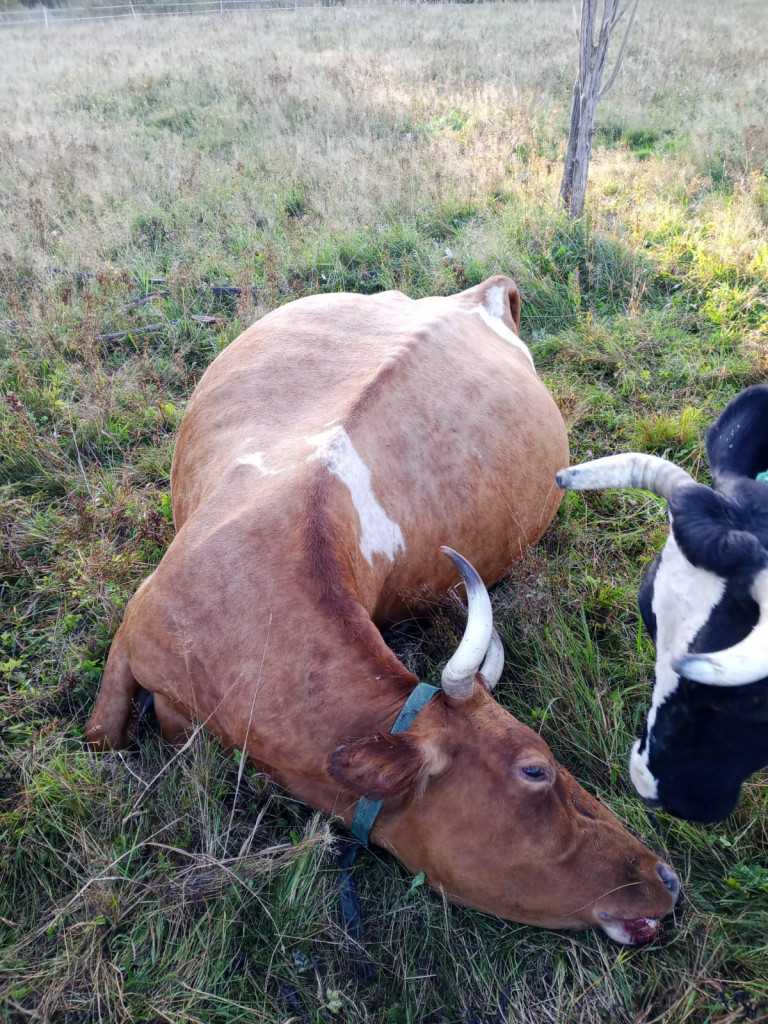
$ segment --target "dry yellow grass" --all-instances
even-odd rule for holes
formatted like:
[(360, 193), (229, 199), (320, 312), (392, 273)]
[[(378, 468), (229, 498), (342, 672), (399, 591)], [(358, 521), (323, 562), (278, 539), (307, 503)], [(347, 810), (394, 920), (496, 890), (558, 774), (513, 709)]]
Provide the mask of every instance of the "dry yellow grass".
[[(573, 17), (570, 2), (446, 7), (377, 7), (316, 9), (270, 15), (159, 19), (56, 28), (45, 33), (15, 30), (0, 35), (0, 185), (4, 198), (0, 220), (0, 255), (36, 266), (62, 259), (88, 270), (119, 262), (137, 212), (182, 207), (192, 221), (199, 203), (215, 234), (217, 218), (273, 226), (279, 218), (276, 192), (292, 181), (309, 197), (308, 213), (325, 228), (348, 230), (395, 215), (406, 219), (447, 198), (471, 203), (503, 190), (533, 203), (554, 202), (575, 56)], [(754, 125), (765, 118), (765, 66), (758, 0), (727, 5), (701, 0), (691, 4), (643, 2), (622, 73), (598, 114), (600, 124), (653, 131), (686, 157), (681, 160), (632, 160), (631, 153), (596, 150), (589, 207), (608, 228), (616, 208), (631, 205), (640, 219), (667, 194), (677, 199), (694, 194), (708, 165), (730, 161), (747, 189), (761, 151)]]

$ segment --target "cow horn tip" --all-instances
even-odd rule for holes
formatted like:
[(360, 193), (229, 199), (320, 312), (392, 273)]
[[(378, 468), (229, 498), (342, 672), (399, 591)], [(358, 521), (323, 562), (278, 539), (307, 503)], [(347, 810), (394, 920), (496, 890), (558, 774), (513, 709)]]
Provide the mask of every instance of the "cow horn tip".
[(479, 588), (485, 591), (485, 587), (477, 571), (470, 561), (457, 551), (446, 545), (442, 545), (440, 549), (453, 563), (468, 590), (471, 589), (475, 590)]
[(719, 678), (721, 674), (718, 663), (711, 657), (706, 654), (701, 654), (694, 656), (690, 655), (680, 658), (673, 662), (674, 671), (683, 677), (692, 681), (713, 685), (720, 684), (724, 681)]
[(462, 566), (469, 566), (471, 572), (471, 566), (461, 554), (449, 546), (445, 545), (441, 545), (440, 550), (444, 554), (452, 561), (459, 571), (462, 576), (465, 574), (462, 571)]

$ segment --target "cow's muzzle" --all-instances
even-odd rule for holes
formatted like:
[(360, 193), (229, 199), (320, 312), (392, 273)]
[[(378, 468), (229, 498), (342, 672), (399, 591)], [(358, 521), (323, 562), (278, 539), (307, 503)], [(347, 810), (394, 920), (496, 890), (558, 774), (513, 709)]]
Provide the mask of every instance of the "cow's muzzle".
[(679, 877), (675, 871), (663, 862), (659, 862), (656, 869), (658, 874), (666, 888), (670, 892), (673, 902), (673, 906), (676, 902), (680, 891), (680, 881)]
[[(662, 915), (658, 917), (625, 918), (611, 913), (605, 910), (599, 910), (596, 915), (597, 923), (610, 938), (625, 945), (640, 945), (653, 941), (659, 933)], [(680, 892), (680, 879), (676, 872), (664, 862), (660, 861), (656, 865), (656, 872), (670, 895), (672, 904), (665, 913), (669, 913), (674, 907)]]

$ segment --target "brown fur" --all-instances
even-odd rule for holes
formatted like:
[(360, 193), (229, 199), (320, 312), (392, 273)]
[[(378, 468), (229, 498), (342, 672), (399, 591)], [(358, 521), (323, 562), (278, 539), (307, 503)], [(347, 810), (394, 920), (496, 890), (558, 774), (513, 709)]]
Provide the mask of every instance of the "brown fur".
[[(163, 736), (174, 742), (201, 722), (229, 748), (238, 747), (306, 803), (350, 822), (360, 794), (385, 799), (372, 837), (454, 899), (518, 921), (572, 928), (595, 923), (599, 909), (623, 918), (658, 917), (673, 903), (657, 873), (658, 858), (634, 839), (556, 763), (543, 741), (502, 709), (478, 682), (474, 698), (459, 703), (441, 694), (420, 712), (409, 734), (387, 735), (416, 680), (387, 648), (376, 625), (422, 609), (457, 580), (454, 568), (439, 550), (441, 543), (458, 549), (491, 584), (545, 531), (559, 503), (554, 474), (569, 458), (562, 417), (525, 356), (474, 313), (490, 288), (505, 287), (504, 322), (511, 331), (519, 326), (519, 296), (513, 282), (500, 276), (453, 297), (413, 301), (398, 293), (317, 296), (286, 305), (257, 322), (214, 361), (189, 402), (173, 458), (172, 493), (177, 534), (157, 570), (130, 601), (112, 648), (86, 736), (95, 747), (123, 746), (129, 741), (140, 687), (153, 693)], [(318, 457), (312, 439), (334, 425), (342, 427), (367, 473), (377, 505), (402, 531), (404, 550), (363, 556), (361, 513), (348, 486)], [(546, 782), (531, 782), (520, 766), (540, 765)]]
[(395, 734), (380, 733), (337, 748), (332, 754), (329, 763), (331, 774), (348, 788), (371, 799), (393, 799), (413, 790), (417, 782), (429, 771), (429, 762), (417, 739), (407, 733)]

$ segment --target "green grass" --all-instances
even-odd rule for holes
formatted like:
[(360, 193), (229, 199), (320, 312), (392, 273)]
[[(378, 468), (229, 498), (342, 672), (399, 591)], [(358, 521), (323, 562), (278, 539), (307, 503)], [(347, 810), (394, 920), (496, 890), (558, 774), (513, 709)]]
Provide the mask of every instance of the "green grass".
[[(492, 596), (508, 657), (498, 699), (543, 734), (561, 761), (647, 842), (674, 862), (685, 882), (679, 908), (650, 949), (626, 951), (597, 934), (550, 934), (449, 907), (380, 851), (364, 855), (356, 868), (366, 930), (365, 951), (345, 937), (340, 921), (334, 835), (325, 822), (199, 736), (176, 755), (145, 724), (131, 752), (96, 757), (85, 750), (81, 735), (123, 607), (172, 539), (168, 477), (175, 433), (192, 389), (209, 362), (254, 319), (276, 305), (316, 291), (401, 289), (412, 295), (448, 294), (502, 271), (515, 277), (523, 295), (523, 334), (570, 427), (573, 461), (629, 448), (668, 456), (706, 479), (702, 431), (728, 399), (768, 371), (768, 161), (760, 0), (641, 4), (624, 71), (600, 108), (585, 221), (570, 224), (556, 202), (575, 64), (569, 3), (345, 10), (59, 28), (44, 38), (6, 29), (0, 79), (0, 878), (0, 1020), (76, 1024), (94, 1021), (446, 1022), (718, 1022), (768, 1019), (768, 790), (765, 777), (750, 780), (736, 815), (718, 826), (697, 827), (659, 816), (658, 831), (643, 811), (627, 777), (627, 756), (648, 707), (654, 652), (637, 619), (638, 580), (665, 540), (664, 504), (642, 494), (568, 495), (551, 530)], [(435, 682), (461, 616), (449, 607), (392, 638), (399, 656)], [(239, 286), (240, 295), (214, 293), (209, 284)]]

